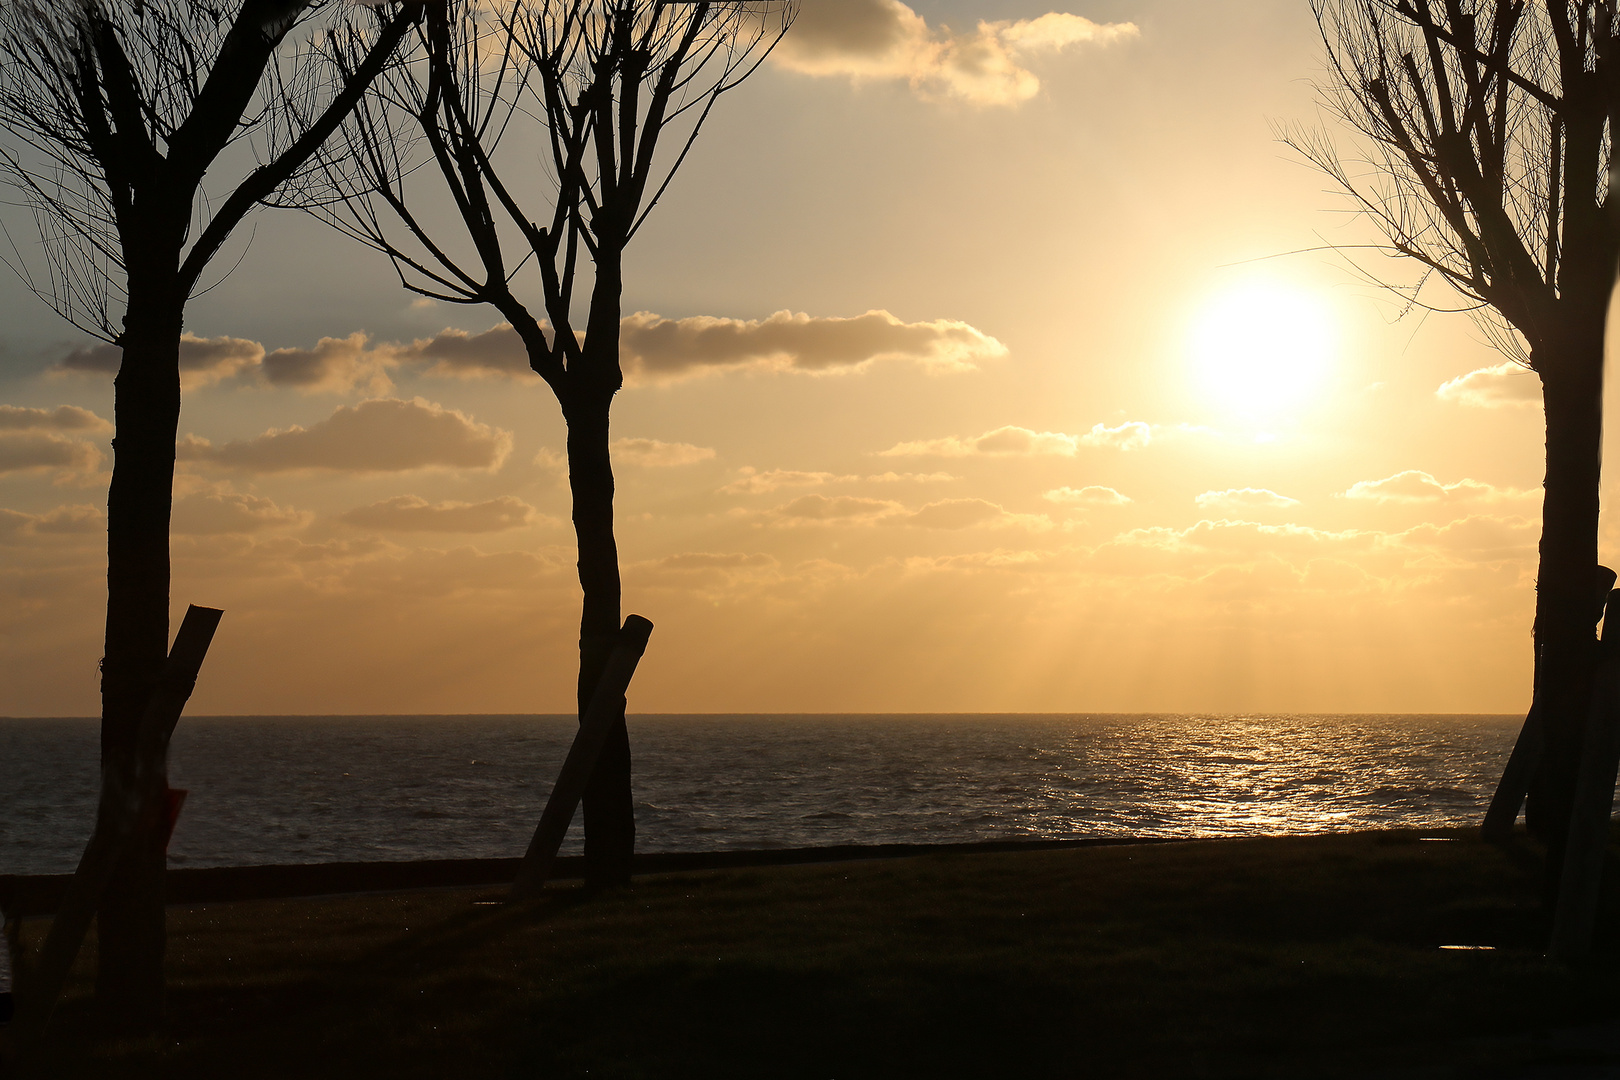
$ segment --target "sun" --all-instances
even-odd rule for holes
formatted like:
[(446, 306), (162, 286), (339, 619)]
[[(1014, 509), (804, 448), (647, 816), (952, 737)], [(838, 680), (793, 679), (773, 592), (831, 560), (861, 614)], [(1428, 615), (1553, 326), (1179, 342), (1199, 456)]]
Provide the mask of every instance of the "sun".
[(1188, 351), (1194, 382), (1205, 399), (1250, 421), (1274, 421), (1284, 419), (1308, 406), (1322, 391), (1337, 359), (1339, 330), (1335, 316), (1323, 299), (1311, 290), (1275, 282), (1251, 282), (1225, 289), (1210, 298), (1192, 321)]

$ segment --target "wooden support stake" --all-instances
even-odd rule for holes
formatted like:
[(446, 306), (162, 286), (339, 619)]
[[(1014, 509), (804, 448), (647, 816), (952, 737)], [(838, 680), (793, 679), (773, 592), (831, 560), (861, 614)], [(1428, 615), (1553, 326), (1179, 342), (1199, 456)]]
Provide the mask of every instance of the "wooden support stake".
[(639, 615), (630, 615), (625, 621), (569, 751), (520, 867), (511, 893), (514, 899), (535, 896), (544, 886), (563, 840), (613, 723), (623, 705), (626, 692), (637, 665), (646, 648), (654, 624)]
[(1548, 957), (1566, 964), (1578, 962), (1590, 954), (1600, 898), (1604, 864), (1608, 846), (1617, 774), (1620, 770), (1620, 634), (1620, 590), (1613, 591), (1609, 597), (1591, 699), (1584, 730), (1576, 792), (1572, 808)]
[(96, 826), (49, 931), (40, 958), (18, 996), (17, 1028), (20, 1043), (26, 1045), (42, 1033), (55, 1007), (107, 885), (140, 824), (156, 819), (163, 791), (159, 782), (170, 738), (189, 697), (223, 611), (191, 605), (186, 614), (136, 732), (135, 776), (125, 778), (110, 769), (104, 770)]
[[(1482, 836), (1486, 841), (1501, 842), (1510, 838), (1520, 810), (1526, 799), (1545, 744), (1545, 728), (1540, 709), (1541, 697), (1541, 661), (1537, 653), (1532, 704), (1482, 824)], [(1604, 617), (1608, 598), (1620, 577), (1613, 569), (1600, 565), (1596, 569), (1593, 596), (1593, 623)]]
[(1544, 746), (1545, 736), (1538, 697), (1532, 703), (1480, 829), (1485, 840), (1496, 842), (1506, 841), (1511, 835)]

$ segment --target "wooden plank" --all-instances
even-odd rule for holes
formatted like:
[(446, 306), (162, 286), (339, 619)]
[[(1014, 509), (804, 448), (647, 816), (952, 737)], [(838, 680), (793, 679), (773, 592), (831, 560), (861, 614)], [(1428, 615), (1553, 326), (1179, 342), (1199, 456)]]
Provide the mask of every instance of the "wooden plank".
[(1563, 963), (1576, 963), (1590, 955), (1600, 899), (1604, 864), (1608, 848), (1617, 774), (1620, 766), (1620, 632), (1620, 589), (1610, 593), (1600, 647), (1600, 656), (1584, 730), (1580, 763), (1548, 955)]
[(591, 775), (611, 727), (622, 708), (626, 692), (637, 665), (646, 648), (654, 624), (639, 615), (630, 615), (625, 621), (551, 793), (521, 865), (512, 892), (514, 899), (535, 895), (550, 877), (552, 865)]
[(1539, 761), (1545, 738), (1538, 699), (1533, 701), (1499, 782), (1481, 828), (1484, 840), (1500, 842), (1510, 837), (1526, 797), (1530, 782)]
[[(1501, 842), (1509, 838), (1525, 801), (1545, 743), (1545, 731), (1540, 709), (1540, 657), (1537, 653), (1532, 704), (1502, 775), (1482, 825), (1482, 837), (1488, 841)], [(1600, 565), (1595, 570), (1593, 622), (1604, 617), (1607, 600), (1620, 577), (1613, 569)]]
[(124, 777), (112, 770), (104, 770), (96, 826), (51, 926), (40, 956), (19, 996), (17, 1022), (19, 1040), (25, 1043), (42, 1033), (56, 1005), (102, 895), (138, 826), (160, 810), (162, 768), (170, 738), (186, 703), (223, 612), (193, 605), (189, 607), (138, 727), (134, 777)]

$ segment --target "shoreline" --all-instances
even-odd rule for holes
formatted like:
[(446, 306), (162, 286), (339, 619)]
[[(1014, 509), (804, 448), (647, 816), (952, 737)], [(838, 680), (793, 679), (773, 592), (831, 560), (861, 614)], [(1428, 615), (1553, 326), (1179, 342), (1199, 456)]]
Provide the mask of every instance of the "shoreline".
[[(831, 712), (762, 711), (627, 711), (627, 719), (692, 718), (748, 718), (773, 719), (824, 718), (1000, 718), (1141, 717), (1154, 718), (1205, 717), (1216, 719), (1304, 718), (1308, 719), (1363, 718), (1486, 718), (1523, 723), (1524, 708), (1513, 711), (1387, 711), (1343, 712), (1283, 709), (1118, 711), (1080, 709), (1040, 711), (867, 711), (851, 710)], [(391, 719), (554, 719), (578, 722), (578, 712), (525, 712), (403, 713), (358, 712), (352, 713), (187, 713), (182, 721), (264, 719), (318, 720)], [(0, 715), (0, 722), (70, 720), (99, 723), (99, 714), (6, 715)]]
[[(169, 906), (212, 903), (509, 885), (515, 878), (521, 858), (492, 858), (374, 861), (170, 868), (165, 875)], [(632, 864), (633, 875), (805, 865), (921, 857), (1184, 843), (1229, 837), (1105, 837), (1047, 840), (1018, 840), (936, 843), (843, 844), (785, 848), (635, 853)], [(7, 919), (53, 915), (74, 874), (44, 875), (0, 875), (0, 910)], [(571, 855), (556, 858), (551, 880), (580, 880), (583, 876), (583, 856)]]

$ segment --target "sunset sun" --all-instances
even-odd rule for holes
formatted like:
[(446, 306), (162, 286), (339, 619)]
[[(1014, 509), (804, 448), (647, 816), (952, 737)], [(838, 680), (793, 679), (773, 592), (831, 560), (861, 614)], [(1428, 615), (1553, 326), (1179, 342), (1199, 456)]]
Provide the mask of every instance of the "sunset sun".
[(1309, 404), (1322, 390), (1337, 355), (1337, 328), (1331, 311), (1321, 299), (1305, 289), (1262, 281), (1229, 288), (1210, 297), (1193, 320), (1187, 349), (1195, 383), (1205, 399), (1248, 419), (1278, 420)]

